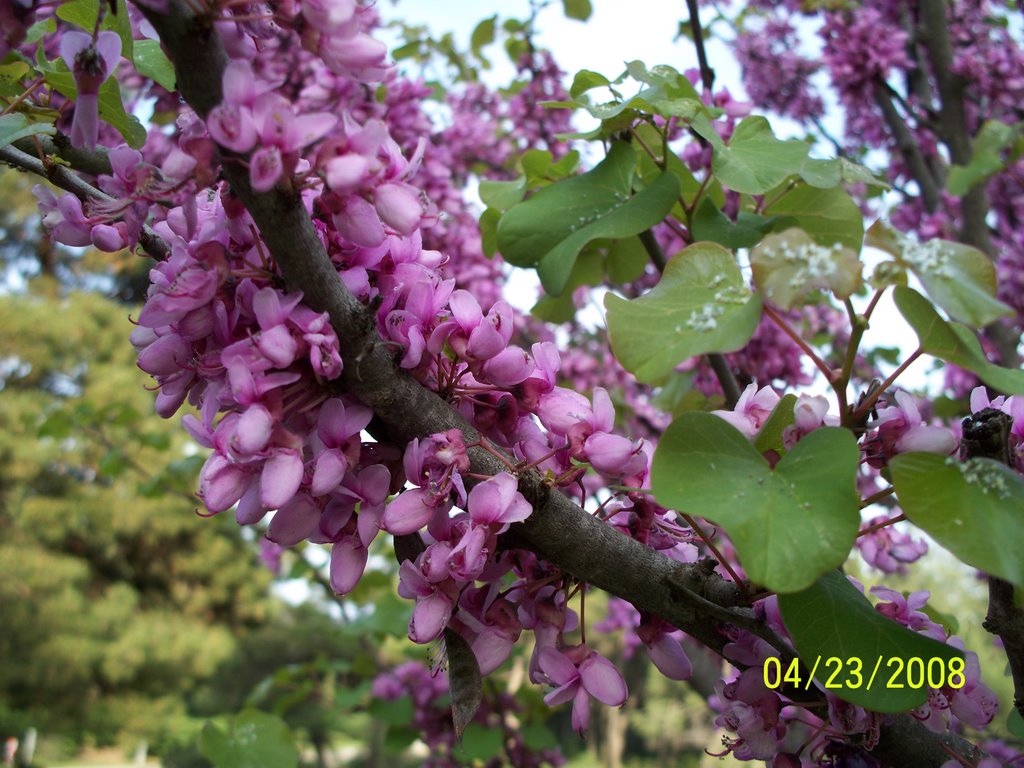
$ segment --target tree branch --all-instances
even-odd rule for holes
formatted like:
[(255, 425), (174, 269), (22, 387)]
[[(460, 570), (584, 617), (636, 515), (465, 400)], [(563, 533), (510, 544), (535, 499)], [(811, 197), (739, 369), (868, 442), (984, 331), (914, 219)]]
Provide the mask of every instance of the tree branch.
[(932, 214), (941, 204), (941, 191), (937, 181), (929, 169), (918, 144), (906, 123), (894, 105), (890, 93), (883, 82), (875, 85), (875, 100), (881, 110), (886, 124), (895, 139), (897, 147), (912, 177), (918, 186), (927, 211)]
[[(920, 38), (925, 47), (939, 94), (938, 132), (949, 151), (950, 159), (954, 164), (968, 165), (972, 156), (971, 139), (964, 102), (965, 79), (952, 71), (953, 52), (948, 29), (945, 0), (921, 0), (919, 7)], [(961, 199), (961, 224), (960, 239), (994, 258), (987, 219), (989, 208), (985, 184), (976, 184)], [(997, 348), (1000, 364), (1014, 369), (1020, 366), (1021, 358), (1017, 351), (1020, 336), (998, 320), (986, 328), (986, 332)]]
[[(989, 607), (983, 626), (989, 632), (1001, 637), (1014, 683), (1014, 705), (1018, 712), (1024, 717), (1024, 610), (1017, 605), (1014, 598), (1014, 586), (1008, 582), (989, 575)], [(1012, 467), (1014, 463), (1009, 441), (1013, 420), (1011, 416), (998, 410), (987, 408), (963, 420), (963, 434), (962, 451), (964, 459), (979, 458), (988, 458)]]
[(715, 77), (714, 70), (710, 67), (705, 48), (702, 28), (699, 16), (699, 9), (697, 0), (686, 0), (689, 14), (689, 23), (696, 50), (703, 88), (710, 94)]
[[(259, 194), (250, 187), (247, 173), (235, 163), (223, 165), (225, 176), (248, 209), (283, 274), (290, 290), (302, 290), (307, 306), (329, 313), (345, 364), (341, 382), (346, 391), (371, 407), (382, 424), (380, 437), (399, 443), (451, 428), (463, 429), (468, 444), (479, 439), (477, 431), (450, 405), (399, 369), (390, 351), (378, 339), (374, 318), (342, 284), (298, 195), (278, 189)], [(590, 515), (532, 471), (520, 477), (519, 488), (535, 510), (526, 522), (514, 526), (504, 535), (511, 546), (529, 549), (576, 578), (632, 602), (639, 610), (658, 615), (720, 654), (727, 640), (718, 630), (722, 609), (734, 609), (742, 598), (734, 585), (698, 564), (680, 564), (624, 535)], [(181, 95), (203, 116), (221, 100), (221, 77), (227, 59), (209, 21), (192, 17), (181, 0), (170, 0), (166, 16), (139, 5), (159, 34), (175, 66)], [(901, 729), (888, 762), (893, 765), (938, 766), (948, 757), (939, 745), (950, 742), (954, 751), (966, 757), (976, 754), (975, 748), (950, 734), (940, 738), (906, 714), (895, 718)], [(506, 469), (500, 458), (478, 447), (469, 450), (472, 472), (489, 476)], [(927, 761), (902, 748), (906, 744), (932, 746)], [(731, 611), (738, 624), (746, 623), (745, 611)], [(718, 606), (712, 616), (705, 602)]]

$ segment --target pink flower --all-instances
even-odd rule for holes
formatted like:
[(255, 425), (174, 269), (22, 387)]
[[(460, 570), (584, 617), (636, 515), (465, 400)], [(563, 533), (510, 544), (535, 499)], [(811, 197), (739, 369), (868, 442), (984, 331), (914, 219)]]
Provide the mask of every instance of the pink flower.
[(497, 534), (506, 531), (511, 523), (520, 522), (528, 518), (533, 511), (532, 507), (518, 490), (516, 478), (506, 472), (502, 472), (473, 487), (468, 496), (468, 511), (474, 524), (497, 527)]
[[(856, 541), (857, 548), (867, 563), (886, 573), (902, 573), (906, 571), (905, 564), (914, 562), (928, 552), (928, 544), (923, 540), (915, 540), (908, 534), (900, 531), (893, 525), (889, 525), (858, 537)], [(884, 522), (888, 519), (887, 515), (880, 515), (868, 521), (868, 527)]]
[(956, 449), (956, 439), (947, 428), (924, 424), (914, 399), (910, 394), (901, 390), (896, 392), (895, 397), (897, 405), (879, 409), (877, 420), (870, 426), (877, 427), (877, 434), (865, 442), (866, 452), (873, 466), (884, 466), (888, 459), (899, 453), (918, 451), (948, 455)]
[(583, 455), (597, 471), (612, 477), (629, 477), (643, 472), (647, 466), (647, 457), (643, 450), (643, 440), (634, 442), (624, 437), (603, 432), (598, 432), (588, 436), (583, 445)]
[(829, 405), (827, 399), (820, 395), (814, 396), (800, 395), (794, 407), (794, 423), (786, 427), (783, 433), (783, 444), (787, 450), (791, 450), (802, 437), (819, 428), (827, 425), (836, 426), (839, 422), (837, 417), (827, 415)]
[(413, 642), (422, 644), (431, 642), (439, 636), (450, 620), (454, 604), (452, 597), (449, 593), (454, 586), (454, 582), (449, 579), (444, 581), (434, 582), (427, 578), (420, 566), (406, 559), (400, 566), (399, 594), (404, 598), (416, 598), (416, 604), (409, 625), (409, 637)]
[(393, 535), (404, 535), (416, 532), (428, 524), (440, 510), (446, 511), (451, 506), (446, 497), (436, 495), (426, 490), (415, 488), (399, 494), (386, 508), (381, 521), (382, 527)]
[(116, 32), (103, 31), (94, 39), (83, 31), (73, 30), (64, 32), (60, 42), (60, 55), (73, 74), (77, 91), (76, 103), (71, 132), (71, 146), (92, 149), (96, 146), (99, 131), (98, 96), (100, 87), (112, 73), (118, 62), (121, 51), (121, 41)]
[(268, 527), (267, 536), (270, 540), (284, 547), (292, 546), (304, 540), (315, 532), (320, 519), (321, 507), (307, 493), (301, 493), (296, 496), (293, 490), (289, 501), (280, 506)]
[[(611, 662), (585, 646), (581, 645), (561, 651), (549, 647), (541, 649), (539, 659), (542, 671), (556, 688), (545, 696), (544, 700), (550, 707), (572, 700), (572, 726), (582, 736), (589, 726), (590, 696), (609, 706), (618, 707), (625, 703), (628, 693), (625, 681), (617, 669)], [(578, 663), (572, 659), (582, 657)]]
[(720, 410), (711, 411), (716, 415), (724, 419), (747, 437), (751, 438), (755, 437), (781, 398), (771, 387), (765, 387), (758, 390), (756, 384), (751, 383), (743, 392), (732, 411)]

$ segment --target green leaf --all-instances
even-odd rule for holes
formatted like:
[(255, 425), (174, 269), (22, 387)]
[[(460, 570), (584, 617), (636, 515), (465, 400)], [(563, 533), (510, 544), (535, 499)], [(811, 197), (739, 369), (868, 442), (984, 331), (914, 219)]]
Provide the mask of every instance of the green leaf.
[(855, 252), (836, 243), (831, 247), (816, 244), (805, 231), (793, 228), (780, 233), (768, 235), (749, 254), (755, 282), (768, 299), (783, 309), (789, 309), (798, 304), (812, 291), (827, 289), (843, 300), (859, 289), (862, 283), (860, 260)]
[(421, 55), (422, 45), (422, 41), (418, 40), (413, 40), (396, 48), (391, 51), (391, 56), (395, 61), (399, 61), (410, 58), (419, 58)]
[(519, 160), (519, 164), (526, 179), (526, 187), (531, 190), (540, 187), (546, 186), (568, 176), (574, 171), (579, 160), (579, 153), (574, 150), (568, 153), (558, 161), (554, 161), (552, 154), (546, 150), (531, 149), (524, 153)]
[(497, 15), (495, 14), (479, 22), (472, 32), (470, 42), (471, 52), (487, 67), (491, 66), (489, 60), (483, 55), (482, 50), (485, 46), (489, 45), (494, 42), (495, 38)]
[(839, 158), (840, 170), (842, 181), (852, 184), (863, 184), (877, 189), (886, 190), (891, 189), (890, 185), (867, 168), (861, 164), (853, 162), (844, 158)]
[(837, 186), (842, 178), (842, 168), (839, 159), (822, 159), (808, 158), (799, 170), (800, 177), (811, 186), (821, 189), (830, 189)]
[(462, 750), (465, 757), (471, 760), (487, 761), (501, 754), (504, 744), (502, 728), (486, 727), (473, 722), (466, 730), (462, 740)]
[[(960, 629), (959, 621), (954, 615), (946, 613), (937, 609), (929, 603), (927, 603), (919, 609), (926, 614), (931, 620), (943, 627), (948, 635), (953, 635), (959, 633)], [(904, 597), (909, 597), (912, 592), (903, 591)]]
[(600, 284), (605, 274), (601, 256), (597, 249), (588, 247), (577, 258), (565, 289), (560, 296), (543, 296), (531, 310), (531, 314), (545, 322), (562, 323), (571, 321), (575, 316), (577, 309), (573, 295), (576, 288), (585, 285), (593, 286)]
[(795, 423), (795, 416), (794, 407), (798, 398), (792, 394), (788, 394), (781, 398), (759, 431), (754, 441), (754, 446), (758, 452), (763, 453), (773, 451), (781, 457), (787, 452), (783, 442), (783, 434), (786, 428)]
[(401, 725), (411, 723), (415, 713), (411, 696), (403, 696), (394, 700), (374, 699), (368, 709), (373, 718), (390, 725)]
[(1012, 143), (1018, 134), (1016, 127), (1008, 125), (997, 120), (987, 120), (974, 138), (971, 159), (967, 165), (952, 165), (947, 181), (947, 189), (952, 195), (963, 196), (975, 186), (1003, 170), (1007, 166), (1001, 156), (1001, 152)]
[(71, 0), (60, 5), (56, 11), (56, 16), (62, 20), (91, 32), (95, 26), (99, 9), (99, 0)]
[(909, 453), (895, 456), (889, 464), (900, 505), (908, 518), (964, 562), (1024, 588), (1024, 516), (1024, 479), (1008, 467), (991, 459), (975, 458), (962, 463), (953, 458), (924, 453)]
[(1007, 730), (1019, 740), (1024, 740), (1024, 719), (1016, 709), (1011, 709), (1007, 721)]
[(30, 71), (29, 65), (23, 61), (14, 61), (4, 65), (0, 65), (0, 96), (10, 101), (15, 99), (25, 91), (25, 84), (21, 81)]
[(208, 721), (199, 736), (199, 751), (218, 768), (295, 768), (298, 763), (298, 753), (291, 733), (284, 721), (274, 715), (247, 708), (231, 720), (227, 732)]
[(658, 382), (681, 362), (690, 357), (711, 352), (730, 352), (742, 348), (754, 333), (761, 316), (761, 299), (749, 290), (732, 253), (713, 243), (695, 243), (670, 259), (657, 286), (642, 297), (629, 302), (610, 293), (605, 297), (609, 335), (612, 347), (618, 361), (641, 381), (649, 383)]
[(945, 321), (935, 310), (930, 302), (919, 293), (905, 286), (897, 286), (894, 290), (894, 300), (898, 309), (917, 334), (921, 351), (974, 372), (988, 385), (1008, 394), (1024, 394), (1024, 372), (1000, 367), (989, 362), (974, 334), (965, 326)]
[[(876, 712), (897, 713), (915, 708), (927, 699), (928, 688), (908, 688), (905, 663), (911, 658), (921, 658), (926, 668), (931, 658), (951, 659), (962, 656), (956, 649), (910, 630), (875, 610), (868, 599), (837, 570), (825, 574), (811, 587), (798, 593), (779, 595), (779, 606), (783, 619), (802, 661), (811, 670), (815, 659), (821, 659), (815, 677), (824, 685), (835, 670), (835, 664), (825, 664), (827, 659), (835, 657), (844, 665), (834, 683), (852, 681), (848, 660), (856, 659), (862, 666), (862, 685), (856, 688), (849, 684), (830, 689), (831, 693), (846, 701)], [(904, 686), (899, 688), (888, 685), (898, 665), (890, 665), (889, 659), (902, 659), (904, 672), (891, 682)], [(877, 674), (871, 676), (879, 660)]]
[(0, 148), (25, 137), (38, 134), (47, 134), (52, 135), (56, 133), (55, 126), (31, 121), (23, 114), (15, 112), (0, 116)]
[(505, 211), (522, 201), (525, 194), (527, 181), (525, 176), (520, 176), (516, 179), (509, 181), (498, 181), (484, 180), (480, 182), (479, 187), (480, 198), (488, 208), (498, 211)]
[[(116, 129), (131, 147), (138, 148), (145, 144), (146, 130), (137, 118), (125, 112), (118, 82), (113, 75), (101, 85), (98, 96), (99, 115), (102, 120)], [(42, 67), (46, 82), (67, 98), (77, 99), (77, 90), (73, 76), (63, 64), (48, 63), (49, 67)]]
[(550, 729), (540, 722), (531, 722), (521, 729), (521, 734), (525, 745), (530, 749), (536, 751), (556, 748), (559, 745), (557, 739)]
[(608, 249), (605, 262), (605, 268), (609, 281), (615, 285), (619, 285), (631, 282), (639, 278), (644, 272), (649, 261), (649, 255), (638, 237), (631, 237), (615, 241)]
[(678, 194), (678, 182), (673, 174), (664, 174), (636, 195), (631, 195), (637, 156), (629, 144), (616, 143), (605, 160), (590, 172), (552, 184), (510, 209), (498, 223), (498, 247), (507, 261), (517, 266), (536, 266), (544, 288), (551, 295), (561, 295), (569, 278), (577, 255), (586, 244), (597, 238), (618, 239), (635, 235), (659, 223), (672, 207)]
[(691, 233), (695, 241), (712, 241), (731, 249), (751, 247), (758, 243), (771, 228), (775, 220), (745, 212), (738, 213), (736, 221), (729, 219), (710, 198), (703, 198), (692, 219)]
[(954, 319), (975, 327), (982, 327), (1002, 317), (1014, 314), (1012, 309), (996, 299), (996, 272), (993, 264), (983, 252), (964, 244), (935, 238), (922, 244), (879, 221), (868, 230), (867, 244), (884, 250), (895, 256), (900, 264), (914, 272), (930, 297)]
[(747, 117), (736, 127), (727, 146), (721, 143), (713, 148), (712, 169), (723, 185), (735, 191), (750, 194), (762, 194), (773, 189), (802, 167), (809, 151), (809, 146), (806, 142), (798, 140), (781, 141), (774, 136), (769, 123), (763, 116)]
[(856, 538), (860, 520), (856, 478), (860, 455), (855, 439), (849, 430), (825, 427), (809, 433), (773, 468), (745, 436), (726, 421), (711, 413), (686, 413), (676, 418), (662, 437), (655, 452), (652, 469), (652, 489), (661, 505), (705, 517), (721, 525), (736, 547), (739, 559), (752, 581), (780, 593), (805, 589), (822, 575), (844, 563)]
[(564, 13), (567, 18), (583, 21), (585, 21), (592, 15), (592, 8), (590, 0), (563, 0)]
[(573, 99), (578, 99), (581, 95), (590, 90), (595, 88), (612, 85), (610, 80), (602, 74), (589, 70), (584, 69), (577, 72), (574, 77), (573, 82), (570, 88), (570, 94)]
[(33, 23), (27, 30), (26, 35), (25, 42), (31, 44), (38, 42), (43, 37), (47, 34), (51, 34), (55, 32), (57, 28), (56, 22), (53, 17)]
[(155, 40), (140, 40), (135, 43), (133, 59), (137, 71), (142, 75), (153, 80), (167, 90), (173, 92), (176, 88), (176, 78), (173, 66), (162, 50), (160, 42)]
[[(824, 190), (807, 185), (798, 185), (767, 207), (764, 213), (787, 221), (786, 226), (797, 226), (808, 234), (818, 245), (831, 246), (837, 242), (856, 253), (860, 252), (864, 235), (863, 214), (847, 192), (841, 187)], [(792, 224), (787, 220), (792, 216)]]
[(69, 437), (75, 426), (75, 422), (66, 411), (59, 410), (47, 415), (38, 428), (37, 433), (38, 437), (47, 437), (60, 440)]
[(491, 208), (487, 208), (481, 215), (479, 221), (479, 225), (481, 236), (481, 247), (483, 252), (488, 258), (492, 258), (497, 251), (497, 229), (501, 216), (500, 212)]
[[(711, 183), (703, 186), (675, 152), (664, 153), (664, 141), (660, 132), (654, 125), (644, 124), (633, 129), (635, 137), (634, 142), (638, 157), (638, 173), (645, 185), (654, 181), (664, 170), (675, 174), (680, 184), (680, 196), (687, 206), (691, 206), (698, 194), (705, 195), (717, 206), (722, 206), (725, 200), (721, 185), (717, 180), (712, 179)], [(677, 203), (670, 214), (682, 222), (686, 215), (681, 205)], [(653, 159), (644, 148), (644, 145), (656, 154)]]
[(97, 466), (98, 475), (109, 478), (114, 478), (120, 475), (127, 469), (128, 465), (126, 458), (120, 449), (115, 448), (107, 451), (101, 458)]
[[(672, 67), (660, 65), (647, 69), (643, 62), (633, 61), (627, 64), (627, 71), (613, 82), (619, 83), (629, 76), (647, 86), (634, 96), (624, 99), (613, 90), (614, 99), (604, 103), (592, 104), (584, 98), (568, 102), (545, 102), (545, 106), (583, 107), (594, 117), (602, 121), (602, 127), (594, 132), (594, 136), (609, 136), (618, 131), (631, 128), (636, 113), (680, 118), (687, 123), (714, 114), (720, 114), (720, 110), (707, 108), (702, 102), (699, 94), (687, 78)], [(592, 87), (608, 83), (603, 76), (586, 71), (578, 83), (574, 83), (581, 96)]]

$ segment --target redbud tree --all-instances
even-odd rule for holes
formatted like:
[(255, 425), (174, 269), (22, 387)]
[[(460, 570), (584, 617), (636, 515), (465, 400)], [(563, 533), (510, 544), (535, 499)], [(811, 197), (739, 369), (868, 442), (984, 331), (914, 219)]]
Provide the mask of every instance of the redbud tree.
[[(1024, 380), (1018, 350), (1024, 308), (1023, 57), (1013, 5), (970, 0), (689, 4), (680, 35), (699, 66), (690, 71), (632, 60), (621, 74), (582, 70), (569, 79), (535, 42), (535, 19), (484, 19), (466, 58), (409, 28), (398, 58), (446, 57), (456, 76), (444, 88), (402, 75), (380, 40), (376, 9), (352, 0), (67, 0), (3, 0), (0, 159), (51, 182), (35, 189), (43, 224), (56, 242), (113, 252), (129, 247), (152, 261), (148, 299), (125, 333), (154, 384), (156, 413), (174, 418), (209, 452), (196, 490), (206, 514), (231, 513), (242, 526), (268, 522), (266, 546), (328, 545), (330, 588), (344, 596), (361, 582), (373, 542), (383, 537), (399, 562), (398, 594), (413, 604), (408, 640), (445, 648), (448, 679), (409, 669), (377, 682), (380, 697), (415, 690), (420, 704), (450, 688), (452, 716), (426, 722), (435, 765), (459, 764), (457, 737), (479, 713), (483, 682), (521, 645), (529, 652), (528, 678), (585, 733), (593, 700), (617, 708), (630, 696), (620, 669), (593, 647), (594, 634), (622, 631), (662, 674), (685, 687), (693, 669), (681, 639), (719, 657), (720, 681), (703, 693), (727, 737), (709, 750), (777, 765), (992, 766), (1016, 764), (1019, 753), (984, 730), (1022, 734), (1024, 703)], [(1009, 713), (981, 680), (978, 659), (920, 593), (863, 586), (843, 569), (856, 556), (883, 575), (903, 572), (928, 551), (925, 534), (988, 582), (987, 629), (1003, 649), (1016, 694)], [(918, 343), (902, 360), (861, 344), (881, 301), (892, 301)], [(467, 62), (500, 34), (520, 73), (505, 90), (483, 85)], [(922, 356), (945, 362), (944, 397), (932, 401), (900, 388), (900, 375)], [(741, 65), (748, 102), (717, 86), (704, 40), (721, 38)], [(535, 272), (543, 293), (530, 314), (516, 311), (501, 291), (511, 268)], [(520, 766), (559, 762), (556, 754), (528, 750), (513, 730), (504, 733), (504, 759)], [(611, 596), (607, 618), (588, 627), (585, 598), (599, 589)], [(580, 322), (576, 310), (599, 301), (604, 325)], [(794, 137), (779, 138), (765, 114), (786, 116)], [(565, 13), (584, 20), (590, 3), (565, 1)], [(148, 129), (134, 115), (153, 108)]]

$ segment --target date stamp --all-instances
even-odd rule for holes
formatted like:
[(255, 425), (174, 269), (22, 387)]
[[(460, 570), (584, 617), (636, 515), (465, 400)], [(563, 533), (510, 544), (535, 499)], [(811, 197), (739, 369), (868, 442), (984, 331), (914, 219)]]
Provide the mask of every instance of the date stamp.
[(870, 690), (882, 687), (887, 689), (962, 688), (965, 682), (964, 658), (876, 657), (872, 659), (829, 657), (817, 656), (809, 674), (805, 677), (799, 659), (794, 659), (786, 664), (778, 657), (769, 657), (763, 665), (764, 683), (768, 689), (778, 689), (785, 684), (809, 690), (815, 678), (828, 690)]

